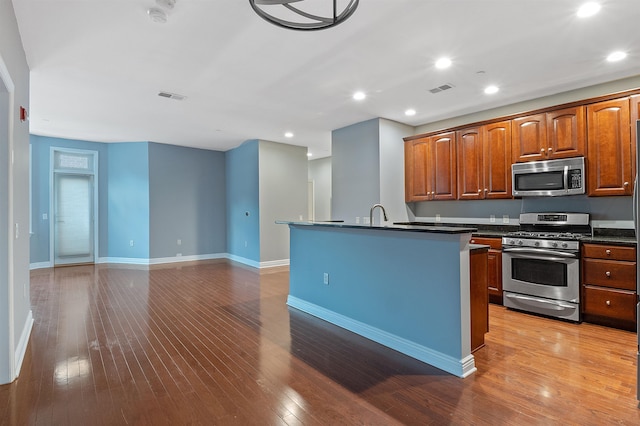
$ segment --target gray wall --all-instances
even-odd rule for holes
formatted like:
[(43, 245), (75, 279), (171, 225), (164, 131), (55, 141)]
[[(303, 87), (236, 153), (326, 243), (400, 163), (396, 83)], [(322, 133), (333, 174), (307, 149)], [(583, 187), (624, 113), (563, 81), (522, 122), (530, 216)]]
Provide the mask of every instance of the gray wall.
[(332, 196), (331, 217), (335, 220), (342, 220), (353, 223), (358, 216), (362, 222), (362, 217), (369, 218), (369, 210), (373, 204), (380, 202), (380, 175), (379, 128), (379, 119), (374, 119), (359, 123), (332, 131)]
[[(10, 119), (0, 119), (1, 131), (4, 135), (12, 135), (12, 140), (0, 138), (0, 151), (5, 153), (0, 159), (0, 169), (9, 170), (8, 183), (2, 191), (5, 195), (0, 197), (0, 208), (4, 217), (8, 219), (4, 224), (11, 222), (10, 229), (18, 228), (19, 232), (16, 236), (11, 232), (0, 234), (0, 243), (3, 247), (0, 252), (8, 267), (0, 270), (0, 383), (5, 383), (12, 379), (10, 363), (16, 349), (22, 354), (24, 349), (19, 347), (20, 339), (30, 325), (29, 272), (29, 131), (28, 122), (19, 122), (19, 107), (22, 106), (29, 110), (29, 69), (18, 29), (11, 1), (0, 1), (0, 60), (4, 65), (13, 84), (13, 106), (9, 99)], [(8, 151), (13, 150), (13, 165), (8, 160)], [(7, 92), (2, 97), (7, 106)], [(14, 359), (14, 366), (18, 366), (19, 359)], [(13, 129), (12, 133), (8, 131), (7, 126)], [(8, 187), (10, 197), (6, 196)], [(8, 180), (6, 175), (1, 180)], [(13, 311), (13, 318), (8, 316)]]
[[(225, 176), (225, 154), (222, 152), (150, 143), (149, 148), (150, 258), (174, 257), (179, 253), (184, 256), (226, 253), (226, 199)], [(182, 244), (176, 243), (179, 238)]]
[(267, 262), (289, 260), (289, 232), (287, 226), (275, 224), (275, 220), (294, 220), (307, 219), (307, 197), (308, 167), (307, 148), (303, 147), (264, 141), (260, 141), (259, 148), (260, 237), (260, 262)]
[(325, 158), (309, 161), (309, 180), (314, 183), (314, 220), (331, 220), (331, 168), (332, 160), (330, 156)]
[(239, 257), (254, 262), (252, 266), (258, 266), (260, 259), (260, 217), (259, 194), (259, 140), (251, 140), (245, 142), (240, 146), (225, 153), (226, 171), (226, 186), (227, 202), (226, 206), (227, 214), (227, 252), (233, 257)]
[(379, 123), (380, 127), (379, 149), (380, 155), (380, 201), (385, 207), (389, 221), (394, 222), (401, 221), (405, 221), (409, 219), (408, 209), (405, 202), (404, 185), (404, 143), (403, 138), (415, 131), (413, 127), (396, 122), (384, 119), (380, 119)]

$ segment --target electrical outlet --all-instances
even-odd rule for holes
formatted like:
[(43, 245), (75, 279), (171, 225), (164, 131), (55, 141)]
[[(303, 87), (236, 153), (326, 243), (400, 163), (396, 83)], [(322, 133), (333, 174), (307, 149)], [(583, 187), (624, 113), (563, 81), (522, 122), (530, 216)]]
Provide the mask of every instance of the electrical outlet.
[(299, 215), (299, 220), (302, 221), (303, 219), (303, 215)]
[(244, 244), (245, 249), (248, 245), (248, 243), (245, 239)]
[(176, 257), (181, 257), (182, 255), (182, 253), (178, 253), (177, 252)]
[(329, 283), (329, 274), (325, 272), (323, 275), (323, 283), (326, 285), (330, 284)]
[(490, 223), (495, 223), (496, 219), (495, 221), (495, 215), (490, 215)]
[(441, 216), (440, 214), (436, 214), (435, 217), (435, 221), (437, 222), (441, 222)]
[(503, 224), (509, 224), (510, 221), (509, 216), (510, 215), (503, 215)]
[(48, 217), (47, 213), (43, 213), (42, 216), (42, 220), (47, 220), (48, 218)]
[(134, 246), (134, 240), (130, 240), (129, 244), (131, 248), (132, 247)]
[(178, 239), (177, 241), (177, 245), (181, 245), (182, 242), (181, 239)]
[(355, 223), (358, 224), (360, 224), (360, 217), (356, 217), (355, 219)]
[(363, 224), (365, 225), (369, 225), (370, 223), (370, 219), (367, 217), (363, 217)]

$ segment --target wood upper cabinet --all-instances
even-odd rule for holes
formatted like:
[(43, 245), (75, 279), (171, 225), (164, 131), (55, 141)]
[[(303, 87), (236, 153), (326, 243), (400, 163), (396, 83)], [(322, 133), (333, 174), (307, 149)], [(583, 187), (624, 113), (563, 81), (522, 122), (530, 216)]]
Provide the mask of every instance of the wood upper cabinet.
[(511, 135), (511, 121), (503, 121), (483, 126), (482, 139), (483, 137), (484, 185), (483, 191), (485, 199), (512, 198), (511, 165), (511, 150), (512, 146)]
[(482, 130), (479, 126), (467, 129), (464, 129), (457, 132), (457, 146), (458, 196), (459, 199), (484, 199), (483, 143), (482, 142)]
[(636, 177), (637, 169), (636, 159), (637, 157), (637, 142), (639, 136), (637, 132), (637, 121), (640, 120), (640, 95), (635, 95), (630, 97), (631, 105), (631, 146), (632, 176)]
[(513, 119), (513, 162), (521, 162), (534, 161), (581, 156), (585, 156), (585, 110), (583, 106), (579, 106)]
[(633, 186), (631, 134), (630, 127), (630, 98), (624, 98), (600, 102), (587, 106), (587, 125), (588, 129), (587, 138), (587, 164), (588, 196), (606, 196), (631, 195)]
[(411, 141), (405, 143), (405, 201), (410, 202), (432, 200), (455, 200), (457, 195), (456, 180), (456, 148), (454, 131), (422, 138)]
[(458, 169), (458, 199), (511, 198), (511, 145), (509, 121), (465, 129), (457, 131), (457, 139), (458, 149), (457, 153)]

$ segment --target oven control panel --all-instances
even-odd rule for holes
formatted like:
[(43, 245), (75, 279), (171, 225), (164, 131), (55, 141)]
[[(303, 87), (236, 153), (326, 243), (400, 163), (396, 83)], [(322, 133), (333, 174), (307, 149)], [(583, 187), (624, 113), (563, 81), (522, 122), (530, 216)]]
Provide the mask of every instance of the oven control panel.
[(513, 237), (502, 237), (502, 245), (512, 247), (540, 248), (545, 249), (553, 249), (565, 251), (578, 251), (579, 247), (579, 241), (563, 240), (560, 241), (552, 240), (530, 239)]

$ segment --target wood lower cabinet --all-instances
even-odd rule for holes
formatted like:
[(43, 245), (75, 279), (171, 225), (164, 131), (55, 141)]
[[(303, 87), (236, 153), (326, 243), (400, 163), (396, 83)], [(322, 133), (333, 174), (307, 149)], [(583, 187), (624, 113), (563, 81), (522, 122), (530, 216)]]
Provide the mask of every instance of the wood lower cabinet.
[(631, 247), (610, 245), (590, 244), (584, 243), (582, 250), (582, 312), (584, 321), (631, 330), (636, 330), (636, 305), (637, 301), (636, 284), (636, 247)]
[(448, 132), (437, 135), (425, 137), (405, 142), (405, 202), (437, 200), (453, 200), (457, 199), (456, 172), (456, 153), (455, 132)]
[(587, 137), (587, 184), (589, 196), (608, 196), (631, 195), (633, 189), (631, 133), (630, 128), (630, 102), (628, 98), (618, 99), (596, 103), (587, 106), (587, 124), (588, 128)]
[(502, 249), (501, 238), (474, 237), (470, 240), (472, 244), (482, 244), (491, 246), (488, 252), (488, 261), (487, 284), (489, 299), (490, 303), (503, 304), (502, 273)]
[(470, 299), (471, 353), (484, 346), (484, 336), (489, 330), (487, 281), (488, 263), (487, 257), (488, 253), (486, 249), (478, 249), (470, 251)]

